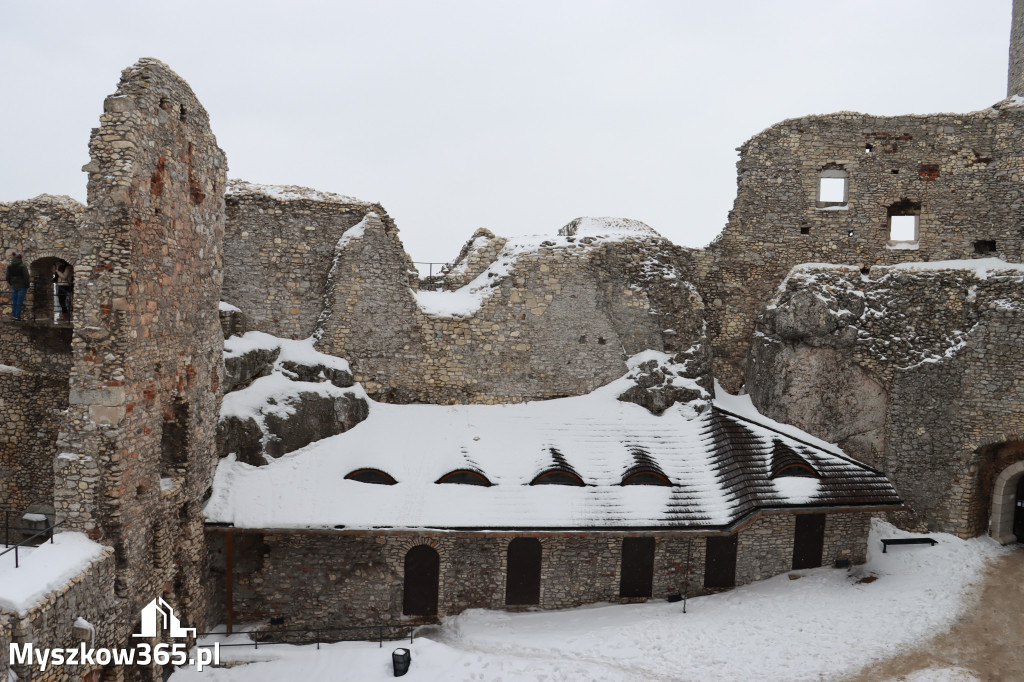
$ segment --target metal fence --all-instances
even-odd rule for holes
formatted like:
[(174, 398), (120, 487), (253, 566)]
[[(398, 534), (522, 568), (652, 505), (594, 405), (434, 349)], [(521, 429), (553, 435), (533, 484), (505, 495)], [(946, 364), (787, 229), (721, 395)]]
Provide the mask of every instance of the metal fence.
[(12, 545), (11, 540), (11, 534), (21, 535), (36, 530), (36, 526), (13, 525), (11, 521), (12, 515), (17, 519), (21, 519), (21, 524), (25, 523), (23, 517), (28, 512), (17, 510), (0, 510), (3, 514), (3, 537), (5, 550), (0, 553), (0, 557), (14, 551), (16, 569), (20, 567), (19, 549), (28, 546), (36, 546), (43, 543), (48, 538), (53, 545), (53, 530), (61, 525), (63, 521), (50, 524), (49, 519), (50, 515), (43, 514), (47, 519), (48, 525), (43, 530), (39, 530), (28, 537), (22, 539)]
[[(433, 623), (427, 622), (410, 622), (398, 624), (289, 629), (273, 628), (240, 633), (248, 635), (251, 642), (217, 643), (220, 647), (244, 647), (253, 646), (256, 650), (261, 646), (280, 644), (304, 645), (315, 644), (318, 650), (320, 645), (342, 641), (372, 641), (376, 639), (382, 649), (384, 641), (395, 641), (407, 639), (412, 644), (416, 628)], [(351, 633), (365, 633), (369, 636), (354, 637), (332, 636), (336, 633)], [(198, 633), (198, 638), (213, 636), (227, 636), (224, 632)], [(203, 644), (197, 643), (196, 647), (213, 648), (215, 643)]]

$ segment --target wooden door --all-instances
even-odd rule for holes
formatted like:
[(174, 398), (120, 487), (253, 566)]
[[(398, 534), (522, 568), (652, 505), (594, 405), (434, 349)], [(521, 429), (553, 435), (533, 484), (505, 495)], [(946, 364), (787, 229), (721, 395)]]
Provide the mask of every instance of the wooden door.
[(821, 566), (824, 540), (825, 520), (825, 514), (807, 514), (796, 516), (792, 569), (799, 569), (815, 568)]
[(439, 568), (439, 555), (430, 545), (419, 545), (410, 549), (405, 557), (403, 605), (403, 614), (419, 616), (436, 616), (438, 608)]
[(540, 588), (542, 549), (539, 540), (535, 538), (516, 538), (509, 543), (507, 553), (506, 605), (516, 605), (539, 604), (540, 600)]
[(620, 579), (620, 596), (627, 598), (648, 598), (652, 597), (655, 548), (655, 538), (623, 538), (622, 549)]
[(707, 537), (706, 544), (705, 587), (712, 588), (726, 588), (735, 586), (735, 577), (738, 542), (738, 534), (724, 537)]

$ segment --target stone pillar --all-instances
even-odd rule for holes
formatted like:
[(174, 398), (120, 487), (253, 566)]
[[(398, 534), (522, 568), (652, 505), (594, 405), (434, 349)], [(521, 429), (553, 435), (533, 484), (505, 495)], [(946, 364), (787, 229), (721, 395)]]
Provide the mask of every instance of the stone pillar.
[(1024, 95), (1024, 0), (1014, 0), (1013, 4), (1011, 38), (1009, 54), (1009, 71), (1007, 97), (1017, 94)]

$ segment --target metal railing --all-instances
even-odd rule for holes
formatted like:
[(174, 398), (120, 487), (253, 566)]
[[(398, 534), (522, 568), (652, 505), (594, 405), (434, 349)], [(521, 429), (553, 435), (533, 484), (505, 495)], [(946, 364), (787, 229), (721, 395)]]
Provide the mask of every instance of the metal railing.
[[(422, 262), (412, 261), (416, 265), (428, 265), (428, 273), (426, 277), (420, 277), (421, 287), (425, 285), (426, 287), (440, 289), (443, 287), (443, 282), (444, 278), (449, 272), (451, 267), (450, 263), (434, 262)], [(437, 270), (435, 275), (435, 265)]]
[[(32, 544), (35, 539), (48, 537), (53, 545), (54, 529), (61, 525), (63, 521), (54, 523), (28, 537), (23, 539), (11, 546), (11, 531), (21, 534), (36, 529), (32, 526), (11, 526), (11, 515), (23, 515), (30, 512), (10, 510), (2, 510), (4, 515), (3, 531), (5, 551), (0, 552), (0, 558), (13, 551), (15, 558), (15, 568), (20, 568), (19, 548), (27, 546), (36, 546), (43, 543)], [(53, 515), (41, 514), (48, 518)]]
[[(315, 644), (319, 651), (320, 645), (344, 641), (372, 641), (376, 638), (381, 649), (384, 641), (398, 641), (408, 638), (411, 645), (416, 629), (432, 622), (416, 622), (384, 625), (346, 626), (319, 628), (281, 629), (275, 628), (238, 633), (248, 635), (251, 642), (223, 643), (196, 643), (197, 647), (212, 648), (216, 645), (223, 647), (244, 647), (253, 646), (256, 650), (261, 645), (266, 646), (278, 644), (304, 645)], [(331, 637), (329, 633), (342, 633), (351, 631), (371, 631), (376, 633), (377, 637), (347, 639), (339, 637)], [(229, 636), (224, 632), (198, 633), (197, 639), (210, 636)], [(297, 633), (307, 636), (295, 638), (288, 637), (271, 642), (270, 637), (277, 638), (281, 635), (287, 635)], [(408, 633), (400, 636), (393, 636), (395, 631)]]

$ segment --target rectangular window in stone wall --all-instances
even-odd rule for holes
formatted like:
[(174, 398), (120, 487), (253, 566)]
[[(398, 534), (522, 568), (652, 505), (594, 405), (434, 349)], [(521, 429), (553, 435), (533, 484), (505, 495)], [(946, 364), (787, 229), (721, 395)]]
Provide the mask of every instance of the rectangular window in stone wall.
[(825, 514), (805, 514), (796, 516), (792, 568), (797, 569), (815, 568), (822, 566), (822, 557), (824, 542)]
[(620, 587), (620, 596), (624, 598), (648, 598), (652, 596), (655, 547), (655, 538), (624, 538), (622, 544)]
[(738, 534), (724, 537), (708, 537), (706, 541), (706, 562), (704, 583), (706, 588), (725, 588), (735, 586), (735, 580), (738, 540)]

